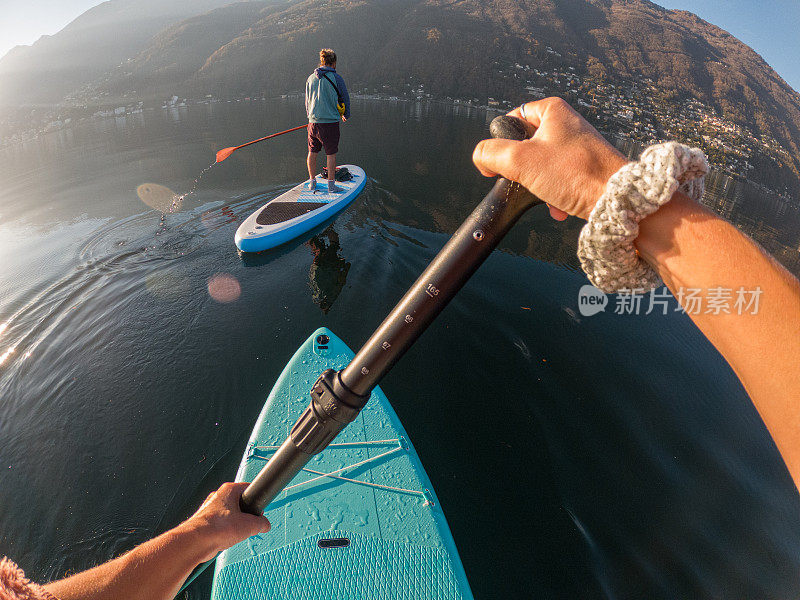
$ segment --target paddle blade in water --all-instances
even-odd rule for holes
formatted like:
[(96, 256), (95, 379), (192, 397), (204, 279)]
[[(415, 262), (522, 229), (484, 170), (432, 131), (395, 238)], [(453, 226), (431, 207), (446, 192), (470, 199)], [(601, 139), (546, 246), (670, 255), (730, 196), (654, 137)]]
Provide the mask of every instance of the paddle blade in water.
[(223, 161), (229, 157), (238, 147), (230, 147), (221, 150), (216, 153), (216, 162), (219, 163)]
[(183, 197), (178, 195), (170, 189), (162, 185), (154, 183), (144, 183), (137, 187), (136, 192), (139, 198), (148, 206), (162, 213), (170, 213), (180, 210)]

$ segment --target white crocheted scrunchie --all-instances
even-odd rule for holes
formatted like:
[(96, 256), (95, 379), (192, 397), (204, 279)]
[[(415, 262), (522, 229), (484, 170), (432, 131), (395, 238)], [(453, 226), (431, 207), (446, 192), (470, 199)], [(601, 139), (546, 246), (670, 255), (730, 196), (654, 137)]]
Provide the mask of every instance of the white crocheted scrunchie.
[(56, 600), (58, 599), (38, 585), (31, 582), (27, 579), (23, 571), (14, 563), (5, 557), (0, 557), (0, 600)]
[(633, 244), (639, 232), (639, 222), (669, 201), (678, 189), (694, 200), (700, 200), (704, 191), (704, 177), (708, 171), (708, 163), (703, 151), (675, 142), (668, 142), (647, 147), (638, 161), (626, 164), (609, 179), (605, 191), (595, 206), (579, 236), (578, 255), (583, 269), (594, 286), (607, 293), (624, 290), (648, 291), (661, 285), (661, 279), (651, 266), (639, 257)]

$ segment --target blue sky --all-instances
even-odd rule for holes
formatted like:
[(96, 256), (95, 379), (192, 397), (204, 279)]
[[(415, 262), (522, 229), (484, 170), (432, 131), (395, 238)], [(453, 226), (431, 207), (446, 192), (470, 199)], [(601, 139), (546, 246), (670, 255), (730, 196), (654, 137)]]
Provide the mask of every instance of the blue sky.
[(17, 0), (0, 0), (0, 56), (4, 56), (10, 49), (17, 45), (30, 45), (42, 35), (56, 33), (66, 25), (88, 9), (101, 3), (99, 0), (34, 0), (21, 2)]
[[(753, 48), (796, 90), (800, 91), (800, 0), (655, 0), (666, 8), (687, 10), (697, 14), (704, 19), (727, 30)], [(17, 44), (31, 44), (43, 34), (53, 34), (90, 7), (101, 3), (97, 0), (37, 0), (26, 2), (15, 0), (0, 0), (0, 57)]]
[(800, 0), (653, 0), (658, 4), (667, 8), (687, 10), (728, 31), (758, 52), (795, 90), (800, 91)]

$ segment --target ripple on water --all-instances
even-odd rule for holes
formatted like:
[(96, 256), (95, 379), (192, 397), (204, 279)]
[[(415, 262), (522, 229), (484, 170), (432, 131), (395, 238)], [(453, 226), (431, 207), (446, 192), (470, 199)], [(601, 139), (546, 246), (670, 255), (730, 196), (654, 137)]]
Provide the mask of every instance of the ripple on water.
[[(192, 283), (187, 275), (170, 265), (181, 261), (200, 248), (214, 231), (241, 220), (259, 205), (289, 188), (261, 190), (209, 208), (205, 205), (191, 210), (182, 211), (183, 201), (194, 189), (181, 197), (165, 186), (149, 182), (139, 186), (137, 193), (142, 201), (155, 210), (139, 213), (107, 223), (96, 229), (79, 249), (77, 264), (67, 273), (49, 285), (37, 291), (0, 325), (0, 392), (20, 376), (16, 371), (25, 360), (44, 358), (47, 347), (60, 344), (62, 352), (83, 351), (111, 343), (110, 324), (115, 322), (114, 315), (143, 288), (155, 298), (165, 301), (177, 301), (191, 294)], [(233, 302), (241, 293), (241, 284), (230, 274), (218, 273), (208, 277), (208, 294), (220, 303)]]
[[(198, 214), (176, 212), (171, 214), (148, 211), (107, 223), (95, 230), (79, 250), (77, 262), (73, 268), (54, 282), (37, 291), (0, 325), (0, 368), (5, 376), (0, 382), (0, 389), (14, 376), (10, 371), (13, 365), (29, 359), (37, 360), (44, 350), (69, 335), (72, 339), (65, 347), (84, 350), (111, 342), (106, 335), (117, 311), (143, 287), (160, 299), (174, 300), (186, 295), (190, 286), (186, 276), (166, 269), (168, 264), (186, 257), (201, 246), (208, 231), (203, 227)], [(147, 189), (140, 194), (159, 206), (168, 201), (167, 211), (179, 210), (180, 204), (169, 188), (152, 184), (144, 184)]]

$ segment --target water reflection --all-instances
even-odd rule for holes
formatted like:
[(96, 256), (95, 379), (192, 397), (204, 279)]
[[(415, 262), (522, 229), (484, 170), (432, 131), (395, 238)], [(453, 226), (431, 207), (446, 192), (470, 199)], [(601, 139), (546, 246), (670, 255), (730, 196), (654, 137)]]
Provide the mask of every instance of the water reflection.
[(311, 250), (314, 257), (309, 269), (309, 282), (313, 300), (326, 315), (328, 313), (344, 287), (351, 263), (346, 261), (341, 254), (341, 250), (339, 236), (333, 226), (329, 226), (323, 233), (314, 236), (306, 244)]
[(713, 172), (707, 177), (706, 192), (702, 202), (716, 213), (722, 216), (756, 241), (794, 274), (800, 274), (800, 207), (792, 201), (753, 183), (736, 180), (723, 173)]
[[(327, 325), (354, 346), (367, 337), (486, 192), (491, 183), (476, 173), (469, 157), (494, 113), (427, 103), (355, 100), (356, 117), (343, 128), (342, 161), (363, 165), (371, 180), (361, 196), (331, 224), (272, 251), (239, 257), (232, 241), (238, 222), (305, 176), (303, 137), (283, 136), (244, 151), (208, 172), (165, 222), (132, 194), (141, 183), (156, 181), (182, 193), (189, 190), (218, 147), (296, 123), (303, 103), (216, 104), (211, 118), (206, 107), (146, 112), (143, 125), (118, 129), (112, 117), (0, 151), (0, 361), (0, 545), (42, 581), (95, 564), (161, 531), (193, 509), (213, 486), (234, 473), (252, 425), (273, 382), (298, 344), (318, 325)], [(799, 499), (755, 411), (728, 367), (686, 317), (678, 314), (576, 316), (578, 291), (587, 279), (576, 271), (577, 218), (556, 224), (542, 208), (528, 213), (384, 382), (384, 388), (410, 434), (442, 501), (476, 598), (785, 598), (798, 596), (800, 543)], [(796, 208), (759, 188), (712, 173), (705, 203), (752, 235), (796, 273), (799, 224)], [(201, 582), (189, 597), (209, 597)]]
[(168, 301), (179, 301), (184, 299), (190, 293), (191, 287), (191, 282), (187, 277), (179, 274), (159, 270), (149, 273), (145, 278), (145, 285), (147, 290), (156, 297)]

